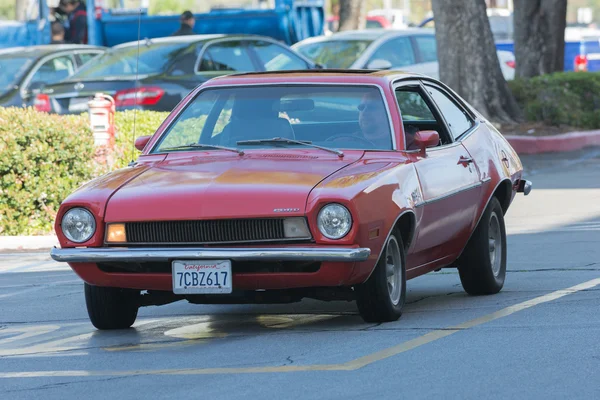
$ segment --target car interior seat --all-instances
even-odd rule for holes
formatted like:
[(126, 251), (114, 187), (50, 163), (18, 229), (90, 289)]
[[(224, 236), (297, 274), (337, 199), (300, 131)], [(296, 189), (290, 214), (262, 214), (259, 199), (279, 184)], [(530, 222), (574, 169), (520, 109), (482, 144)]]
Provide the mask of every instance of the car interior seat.
[(234, 103), (232, 110), (231, 119), (222, 132), (223, 136), (221, 143), (225, 143), (230, 146), (235, 146), (237, 141), (248, 140), (269, 139), (276, 137), (295, 139), (294, 131), (290, 123), (287, 119), (279, 117), (279, 99), (262, 99), (237, 97)]

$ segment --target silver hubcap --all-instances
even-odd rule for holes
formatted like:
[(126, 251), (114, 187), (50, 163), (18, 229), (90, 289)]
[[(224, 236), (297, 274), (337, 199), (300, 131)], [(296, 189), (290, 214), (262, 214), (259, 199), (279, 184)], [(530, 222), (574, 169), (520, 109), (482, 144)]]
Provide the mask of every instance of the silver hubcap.
[(500, 224), (497, 216), (495, 212), (493, 212), (490, 219), (489, 226), (489, 246), (490, 260), (492, 268), (493, 274), (496, 276), (498, 276), (501, 267), (502, 257), (502, 246)]
[(399, 245), (395, 237), (391, 236), (386, 247), (386, 271), (388, 292), (390, 297), (391, 302), (395, 305), (399, 303), (402, 293), (402, 268)]

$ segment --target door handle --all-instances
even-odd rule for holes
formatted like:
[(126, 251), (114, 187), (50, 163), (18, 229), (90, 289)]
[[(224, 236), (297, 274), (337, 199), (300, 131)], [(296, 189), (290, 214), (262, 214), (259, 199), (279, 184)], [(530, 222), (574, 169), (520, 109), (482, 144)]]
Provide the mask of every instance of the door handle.
[(465, 166), (473, 162), (473, 159), (469, 157), (467, 157), (461, 156), (457, 164), (461, 164)]

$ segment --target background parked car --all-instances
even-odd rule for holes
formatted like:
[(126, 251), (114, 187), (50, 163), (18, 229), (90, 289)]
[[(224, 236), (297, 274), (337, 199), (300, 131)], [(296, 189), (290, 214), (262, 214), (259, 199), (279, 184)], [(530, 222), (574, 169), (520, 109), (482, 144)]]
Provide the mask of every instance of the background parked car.
[[(401, 30), (390, 29), (345, 31), (336, 33), (329, 36), (322, 36), (306, 39), (292, 46), (295, 50), (327, 68), (358, 69), (401, 69), (407, 71), (421, 73), (439, 80), (439, 69), (435, 34), (434, 30), (425, 28), (409, 28)], [(501, 68), (505, 79), (509, 80), (514, 79), (514, 55), (507, 51), (498, 51)]]
[(83, 65), (94, 57), (103, 53), (107, 48), (84, 45), (62, 45), (45, 45), (26, 47), (16, 47), (0, 50), (0, 106), (11, 106), (24, 107), (33, 105), (37, 92), (46, 85), (58, 82), (72, 75)]
[(267, 37), (251, 35), (190, 35), (131, 42), (113, 47), (91, 65), (87, 66), (67, 80), (47, 88), (37, 96), (37, 110), (65, 114), (78, 113), (88, 111), (87, 103), (95, 93), (102, 92), (113, 96), (118, 110), (136, 108), (157, 111), (170, 111), (193, 89), (200, 84), (216, 76), (232, 73), (261, 71), (298, 70), (317, 68), (315, 63), (292, 50), (287, 46)]

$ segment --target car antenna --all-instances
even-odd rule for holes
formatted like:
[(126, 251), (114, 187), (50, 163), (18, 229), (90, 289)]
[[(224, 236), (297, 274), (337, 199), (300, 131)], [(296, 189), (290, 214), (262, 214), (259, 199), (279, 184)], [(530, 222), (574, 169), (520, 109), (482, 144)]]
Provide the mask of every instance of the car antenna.
[(134, 97), (134, 112), (133, 123), (131, 157), (131, 161), (128, 166), (134, 166), (136, 163), (134, 158), (135, 156), (135, 149), (136, 127), (137, 106), (138, 98), (138, 93), (139, 83), (138, 81), (139, 63), (140, 41), (141, 37), (141, 15), (142, 11), (141, 6), (141, 0), (140, 1), (140, 7), (138, 10), (138, 35), (137, 46), (136, 67)]

